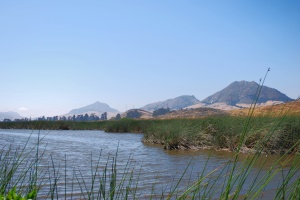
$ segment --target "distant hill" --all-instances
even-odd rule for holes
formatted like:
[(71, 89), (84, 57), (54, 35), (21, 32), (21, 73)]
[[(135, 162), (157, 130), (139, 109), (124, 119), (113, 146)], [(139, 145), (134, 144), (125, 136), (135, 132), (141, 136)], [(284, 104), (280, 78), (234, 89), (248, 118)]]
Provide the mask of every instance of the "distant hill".
[(24, 118), (16, 112), (0, 112), (0, 121), (3, 121), (5, 119), (9, 119), (13, 120), (15, 119), (19, 119)]
[(112, 117), (115, 117), (116, 114), (120, 112), (119, 111), (115, 109), (110, 107), (108, 104), (102, 103), (98, 101), (94, 103), (83, 107), (71, 110), (70, 112), (62, 116), (68, 116), (84, 114), (91, 114), (93, 113), (99, 116), (105, 112), (109, 113), (108, 114), (108, 119)]
[(184, 95), (171, 99), (165, 100), (165, 101), (148, 104), (141, 108), (142, 109), (147, 111), (151, 111), (151, 112), (160, 108), (170, 108), (171, 110), (175, 110), (183, 108), (194, 105), (198, 103), (200, 103), (201, 102), (192, 95)]
[(97, 112), (101, 113), (108, 112), (115, 112), (115, 113), (119, 112), (118, 110), (111, 108), (108, 104), (102, 103), (98, 101), (94, 103), (80, 108), (71, 110), (68, 114), (79, 114), (93, 112)]
[[(208, 97), (201, 101), (201, 102), (206, 104), (225, 103), (228, 105), (235, 106), (238, 104), (251, 104), (255, 98), (256, 91), (259, 86), (260, 85), (253, 81), (252, 82), (242, 81), (235, 81), (225, 88), (218, 92)], [(263, 86), (258, 101), (258, 103), (264, 103), (268, 101), (280, 101), (284, 102), (290, 101), (294, 100), (290, 98), (276, 89), (265, 86)]]

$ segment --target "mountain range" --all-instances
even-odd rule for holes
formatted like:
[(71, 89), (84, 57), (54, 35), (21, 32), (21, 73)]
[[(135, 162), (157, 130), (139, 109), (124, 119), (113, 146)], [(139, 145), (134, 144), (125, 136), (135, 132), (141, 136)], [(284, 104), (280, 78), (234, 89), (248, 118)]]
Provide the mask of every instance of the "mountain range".
[[(245, 81), (235, 81), (223, 89), (209, 96), (200, 102), (195, 96), (191, 95), (183, 95), (175, 98), (148, 104), (139, 109), (151, 112), (160, 108), (168, 108), (171, 110), (178, 110), (184, 108), (194, 108), (206, 107), (219, 109), (224, 110), (238, 109), (242, 107), (248, 107), (252, 103), (255, 98), (259, 86), (260, 85), (253, 81), (251, 82)], [(115, 117), (117, 113), (121, 113), (117, 109), (111, 108), (108, 104), (97, 101), (95, 103), (79, 108), (71, 110), (70, 112), (61, 116), (67, 116), (78, 115), (87, 113), (89, 114), (94, 113), (100, 115), (107, 111), (108, 118)], [(273, 88), (263, 86), (260, 93), (257, 103), (263, 105), (269, 105), (292, 101), (293, 99)], [(14, 112), (0, 112), (0, 122), (4, 119), (10, 119), (23, 118), (18, 113)]]
[[(164, 101), (148, 104), (140, 108), (148, 111), (152, 111), (161, 108), (169, 108), (172, 110), (177, 110), (181, 108), (194, 108), (207, 107), (225, 110), (237, 109), (243, 107), (248, 107), (255, 99), (258, 90), (260, 85), (254, 81), (250, 82), (246, 81), (235, 81), (220, 91), (217, 92), (200, 101), (193, 96), (186, 95), (177, 97), (173, 99), (169, 99)], [(294, 100), (290, 98), (276, 89), (265, 86), (264, 85), (261, 89), (259, 97), (257, 103), (260, 105), (270, 105), (291, 101)]]

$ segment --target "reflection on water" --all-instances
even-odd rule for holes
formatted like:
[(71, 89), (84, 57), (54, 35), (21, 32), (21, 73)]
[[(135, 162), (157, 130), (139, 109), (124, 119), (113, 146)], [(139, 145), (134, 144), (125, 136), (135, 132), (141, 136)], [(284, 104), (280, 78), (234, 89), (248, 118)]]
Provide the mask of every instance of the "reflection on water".
[[(40, 166), (50, 166), (54, 165), (66, 173), (66, 177), (62, 176), (58, 178), (58, 189), (61, 189), (63, 194), (65, 185), (67, 186), (67, 190), (68, 198), (78, 198), (82, 188), (73, 182), (83, 182), (87, 184), (91, 183), (91, 159), (95, 164), (100, 156), (98, 171), (103, 170), (108, 160), (111, 161), (117, 152), (117, 162), (118, 176), (121, 178), (123, 174), (130, 173), (132, 169), (134, 176), (138, 181), (138, 192), (141, 198), (146, 197), (153, 192), (153, 186), (158, 195), (163, 191), (168, 192), (174, 183), (178, 181), (186, 169), (187, 170), (181, 182), (180, 187), (184, 187), (198, 178), (205, 167), (207, 172), (214, 170), (231, 159), (234, 154), (230, 152), (205, 150), (197, 151), (165, 151), (161, 146), (153, 145), (146, 145), (141, 142), (143, 134), (106, 133), (102, 131), (45, 131), (15, 130), (0, 130), (0, 144), (2, 149), (6, 144), (11, 144), (23, 146), (29, 137), (31, 138), (28, 144), (28, 148), (32, 147), (36, 144), (38, 137), (43, 138), (40, 143), (40, 152), (44, 152), (43, 160)], [(267, 170), (276, 157), (274, 156), (268, 156), (264, 170)], [(270, 191), (277, 187), (277, 182), (269, 187)], [(40, 193), (41, 197), (48, 195), (46, 190)], [(50, 183), (44, 182), (44, 187), (49, 187)]]

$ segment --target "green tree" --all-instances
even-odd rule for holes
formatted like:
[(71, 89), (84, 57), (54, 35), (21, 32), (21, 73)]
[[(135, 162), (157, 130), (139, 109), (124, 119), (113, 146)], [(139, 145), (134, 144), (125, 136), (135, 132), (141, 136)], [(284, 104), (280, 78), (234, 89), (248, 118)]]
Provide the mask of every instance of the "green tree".
[(154, 111), (153, 112), (152, 116), (154, 117), (157, 116), (166, 114), (170, 112), (170, 109), (168, 108), (160, 108)]
[(120, 120), (121, 119), (121, 115), (118, 113), (115, 118), (115, 120)]

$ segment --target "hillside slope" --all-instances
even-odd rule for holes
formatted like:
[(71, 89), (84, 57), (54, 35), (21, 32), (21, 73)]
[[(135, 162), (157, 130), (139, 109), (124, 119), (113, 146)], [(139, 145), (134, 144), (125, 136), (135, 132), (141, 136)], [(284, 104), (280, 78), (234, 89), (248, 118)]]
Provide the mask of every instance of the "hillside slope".
[(213, 116), (223, 116), (228, 115), (228, 112), (222, 110), (210, 108), (205, 107), (203, 108), (187, 109), (177, 110), (171, 111), (171, 112), (164, 115), (161, 115), (155, 118), (166, 119), (170, 119), (189, 118), (199, 118)]
[[(254, 112), (254, 116), (265, 115), (278, 116), (282, 116), (286, 114), (289, 115), (295, 115), (300, 116), (300, 100), (297, 100), (289, 102), (286, 103), (268, 106), (259, 107), (255, 108)], [(249, 112), (249, 108), (245, 108), (243, 109), (233, 110), (229, 111), (229, 114), (235, 116), (247, 116)]]
[(145, 105), (141, 109), (148, 111), (152, 111), (156, 110), (160, 108), (170, 108), (171, 110), (175, 110), (183, 108), (194, 105), (198, 103), (200, 103), (201, 102), (192, 95), (184, 95), (172, 99), (168, 99), (164, 101), (160, 102), (157, 102)]

